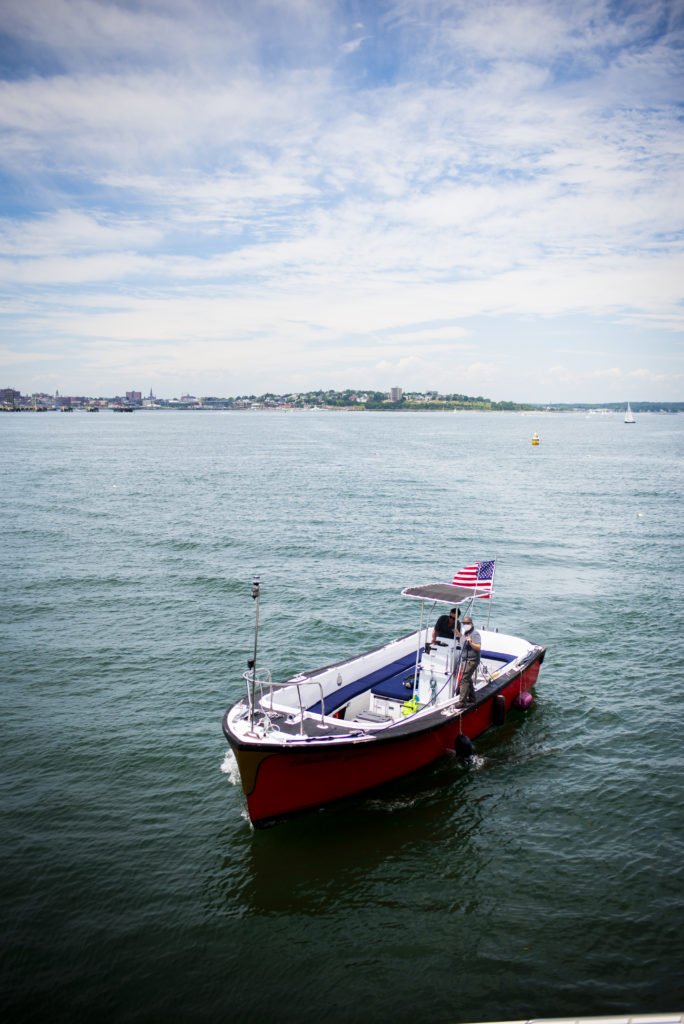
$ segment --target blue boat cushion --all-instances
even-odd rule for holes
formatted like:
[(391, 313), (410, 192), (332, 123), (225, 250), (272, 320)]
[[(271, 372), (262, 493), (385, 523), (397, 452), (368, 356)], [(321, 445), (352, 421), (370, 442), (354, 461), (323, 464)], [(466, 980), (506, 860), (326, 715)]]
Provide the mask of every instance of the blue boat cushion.
[[(408, 666), (409, 672), (404, 668), (372, 687), (372, 693), (378, 696), (394, 700), (406, 701), (412, 697), (415, 668), (415, 656), (412, 665)], [(409, 686), (404, 686), (406, 681)]]
[[(411, 671), (407, 673), (405, 669), (400, 670), (372, 687), (372, 694), (392, 700), (405, 701), (412, 696), (415, 662), (415, 656), (412, 656)], [(481, 657), (505, 663), (515, 660), (515, 656), (496, 652), (483, 651)], [(407, 680), (409, 685), (405, 686)]]
[[(415, 665), (416, 652), (411, 653), (353, 682), (339, 688), (333, 693), (328, 695), (325, 701), (325, 713), (329, 715), (356, 696), (371, 688), (377, 693), (376, 687), (390, 680), (396, 680), (400, 684), (403, 679)], [(321, 704), (320, 700), (309, 707), (309, 711), (316, 714), (321, 712)], [(402, 699), (409, 699), (410, 691), (402, 687)]]
[[(354, 697), (371, 688), (374, 695), (402, 702), (411, 698), (416, 658), (416, 654), (413, 652), (337, 690), (325, 699), (325, 714), (332, 714), (340, 707), (347, 703)], [(515, 660), (515, 656), (496, 652), (482, 651), (482, 657), (491, 660), (498, 661), (505, 664)], [(307, 709), (316, 715), (321, 712), (321, 704), (320, 700)], [(410, 686), (403, 685), (408, 681)]]
[(516, 658), (516, 655), (503, 653), (499, 652), (481, 651), (481, 658), (500, 662), (506, 664), (513, 662)]

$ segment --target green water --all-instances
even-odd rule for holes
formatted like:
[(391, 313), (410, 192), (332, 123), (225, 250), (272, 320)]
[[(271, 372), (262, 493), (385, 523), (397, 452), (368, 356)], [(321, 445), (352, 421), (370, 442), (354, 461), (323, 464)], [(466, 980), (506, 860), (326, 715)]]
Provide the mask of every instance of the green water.
[[(471, 414), (222, 413), (138, 413), (126, 417), (104, 414), (1, 416), (3, 461), (2, 630), (2, 1006), (7, 1020), (385, 1022), (462, 1021), (681, 1010), (684, 831), (682, 800), (683, 660), (682, 656), (684, 417), (651, 415), (625, 427), (620, 416)], [(469, 561), (498, 557), (491, 623), (548, 648), (533, 707), (477, 740), (473, 766), (449, 758), (404, 781), (262, 832), (251, 830), (221, 729), (221, 714), (238, 695), (253, 639), (252, 573), (262, 573), (260, 662), (281, 677), (365, 650), (417, 626), (417, 605), (398, 596), (405, 585), (446, 579)]]

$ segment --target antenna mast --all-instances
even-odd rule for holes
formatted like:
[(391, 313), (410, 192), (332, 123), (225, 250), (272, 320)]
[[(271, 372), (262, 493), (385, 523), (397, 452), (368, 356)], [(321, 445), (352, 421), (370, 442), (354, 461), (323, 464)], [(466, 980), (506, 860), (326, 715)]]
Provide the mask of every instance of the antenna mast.
[(248, 661), (248, 666), (252, 671), (252, 690), (250, 706), (250, 729), (253, 729), (255, 699), (256, 689), (256, 667), (258, 638), (259, 618), (260, 592), (260, 577), (256, 574), (253, 579), (251, 598), (256, 601), (256, 613), (253, 660)]

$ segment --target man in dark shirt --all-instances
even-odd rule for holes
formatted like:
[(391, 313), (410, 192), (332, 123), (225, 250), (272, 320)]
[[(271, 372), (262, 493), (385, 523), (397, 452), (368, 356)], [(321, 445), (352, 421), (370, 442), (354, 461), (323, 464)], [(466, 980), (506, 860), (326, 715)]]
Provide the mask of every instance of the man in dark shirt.
[(449, 613), (441, 616), (436, 621), (432, 637), (432, 643), (435, 643), (439, 637), (447, 639), (454, 639), (454, 629), (458, 629), (459, 623), (457, 623), (457, 608), (452, 608)]

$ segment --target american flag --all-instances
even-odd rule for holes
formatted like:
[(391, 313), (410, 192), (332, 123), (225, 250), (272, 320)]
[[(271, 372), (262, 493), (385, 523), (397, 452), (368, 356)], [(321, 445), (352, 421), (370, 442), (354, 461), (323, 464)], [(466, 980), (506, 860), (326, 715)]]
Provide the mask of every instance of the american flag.
[(477, 589), (477, 598), (490, 599), (495, 566), (495, 560), (474, 563), (460, 570), (453, 578), (452, 583), (459, 586)]

